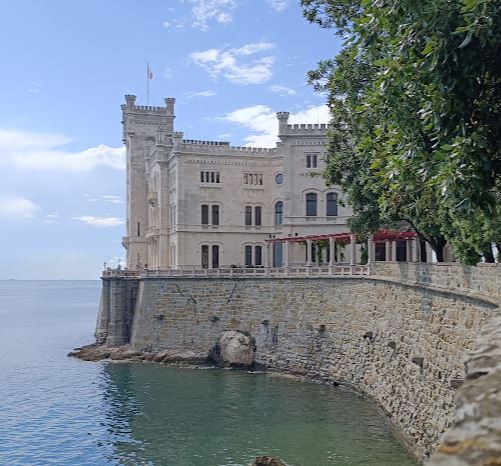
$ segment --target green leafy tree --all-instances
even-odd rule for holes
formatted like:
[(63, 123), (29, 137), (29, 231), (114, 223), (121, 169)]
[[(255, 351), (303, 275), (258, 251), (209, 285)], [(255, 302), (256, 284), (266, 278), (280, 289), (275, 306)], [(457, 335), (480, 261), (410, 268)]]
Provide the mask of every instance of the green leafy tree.
[(302, 0), (305, 17), (323, 27), (332, 28), (346, 39), (343, 50), (336, 58), (320, 63), (318, 69), (310, 73), (310, 80), (328, 93), (333, 122), (328, 151), (328, 180), (339, 183), (346, 192), (356, 214), (351, 227), (360, 232), (373, 230), (382, 225), (405, 221), (433, 246), (439, 259), (446, 239), (451, 242), (459, 259), (468, 263), (476, 263), (483, 252), (489, 259), (490, 242), (501, 243), (499, 210), (501, 165), (501, 6), (497, 0)]

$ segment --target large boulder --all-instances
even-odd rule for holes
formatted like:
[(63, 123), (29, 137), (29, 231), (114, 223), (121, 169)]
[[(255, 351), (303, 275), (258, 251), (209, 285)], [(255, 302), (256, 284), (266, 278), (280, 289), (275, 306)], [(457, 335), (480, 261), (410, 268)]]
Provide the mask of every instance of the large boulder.
[(240, 331), (230, 330), (223, 333), (215, 346), (211, 351), (208, 358), (213, 362), (221, 366), (227, 366), (243, 368), (248, 368), (253, 367), (256, 348), (255, 341), (250, 334)]
[(285, 466), (287, 465), (277, 458), (275, 458), (268, 456), (260, 456), (256, 458), (254, 462), (249, 465), (250, 466)]

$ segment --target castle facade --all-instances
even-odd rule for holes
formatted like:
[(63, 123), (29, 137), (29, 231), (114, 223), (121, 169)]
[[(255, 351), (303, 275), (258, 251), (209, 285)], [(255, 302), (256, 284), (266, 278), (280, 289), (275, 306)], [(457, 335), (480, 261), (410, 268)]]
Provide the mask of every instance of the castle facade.
[(164, 107), (138, 106), (134, 95), (127, 95), (123, 106), (123, 138), (127, 155), (127, 235), (122, 242), (127, 251), (127, 267), (132, 270), (140, 268), (159, 269), (214, 268), (235, 266), (254, 267), (293, 265), (315, 265), (328, 260), (320, 250), (304, 250), (316, 245), (297, 242), (283, 247), (283, 243), (268, 241), (276, 238), (349, 232), (346, 222), (353, 212), (342, 204), (344, 196), (337, 186), (327, 186), (319, 173), (323, 171), (327, 124), (288, 124), (289, 113), (277, 112), (278, 143), (275, 148), (233, 147), (227, 142), (188, 140), (174, 128), (175, 98), (166, 98)]

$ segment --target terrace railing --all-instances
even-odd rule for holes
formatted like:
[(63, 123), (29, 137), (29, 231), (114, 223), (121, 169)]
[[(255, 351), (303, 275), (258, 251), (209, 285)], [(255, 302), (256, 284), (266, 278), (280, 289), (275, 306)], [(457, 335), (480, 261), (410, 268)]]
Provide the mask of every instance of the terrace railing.
[(108, 269), (103, 272), (103, 278), (173, 278), (171, 277), (196, 278), (206, 277), (215, 278), (223, 277), (232, 278), (305, 278), (345, 276), (360, 276), (369, 275), (369, 266), (365, 265), (338, 265), (334, 266), (328, 266), (312, 267), (302, 266), (274, 268), (226, 268), (204, 269), (144, 269), (136, 271), (111, 269)]

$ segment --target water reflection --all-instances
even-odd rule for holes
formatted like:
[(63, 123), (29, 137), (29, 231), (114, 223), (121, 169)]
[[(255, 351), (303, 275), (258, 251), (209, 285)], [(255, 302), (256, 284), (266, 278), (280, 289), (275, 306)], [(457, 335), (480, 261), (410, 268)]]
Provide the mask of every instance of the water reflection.
[(256, 456), (264, 453), (278, 456), (293, 466), (326, 466), (335, 465), (408, 466), (416, 464), (405, 453), (393, 437), (386, 421), (379, 412), (364, 399), (345, 390), (305, 383), (267, 375), (251, 374), (235, 371), (178, 369), (144, 364), (106, 364), (103, 369), (103, 393), (107, 428), (113, 451), (107, 460), (113, 464), (134, 465), (212, 466), (246, 465)]

